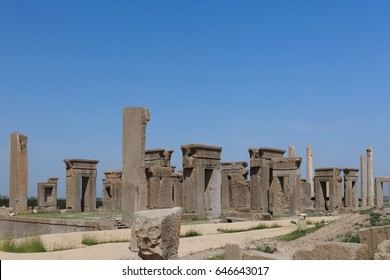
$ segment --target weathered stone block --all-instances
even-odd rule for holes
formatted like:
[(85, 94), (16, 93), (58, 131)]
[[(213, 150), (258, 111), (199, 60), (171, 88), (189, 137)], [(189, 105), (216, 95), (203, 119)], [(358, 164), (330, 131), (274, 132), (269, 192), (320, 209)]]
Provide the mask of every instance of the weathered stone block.
[(386, 240), (384, 241), (378, 245), (378, 249), (374, 259), (377, 260), (390, 260), (390, 240)]
[(325, 243), (321, 243), (310, 250), (299, 250), (294, 254), (293, 259), (298, 260), (365, 260), (369, 258), (367, 245), (354, 243), (336, 242), (327, 242)]
[(244, 250), (243, 255), (243, 260), (280, 260), (280, 258), (272, 254), (270, 254), (254, 250)]
[(232, 244), (228, 243), (226, 244), (225, 245), (225, 260), (242, 260), (242, 251), (238, 244)]
[(135, 235), (137, 246), (139, 250), (138, 255), (145, 260), (165, 260), (178, 259), (179, 238), (181, 222), (182, 208), (177, 207), (170, 209), (164, 209), (140, 211), (135, 213), (134, 225), (132, 230)]

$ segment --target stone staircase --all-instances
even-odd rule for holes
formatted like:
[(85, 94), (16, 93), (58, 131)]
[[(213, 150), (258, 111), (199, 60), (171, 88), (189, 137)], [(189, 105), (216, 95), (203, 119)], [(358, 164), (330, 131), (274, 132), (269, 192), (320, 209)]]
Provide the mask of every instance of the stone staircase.
[(118, 229), (126, 229), (130, 228), (129, 225), (125, 224), (121, 219), (115, 219), (115, 228)]

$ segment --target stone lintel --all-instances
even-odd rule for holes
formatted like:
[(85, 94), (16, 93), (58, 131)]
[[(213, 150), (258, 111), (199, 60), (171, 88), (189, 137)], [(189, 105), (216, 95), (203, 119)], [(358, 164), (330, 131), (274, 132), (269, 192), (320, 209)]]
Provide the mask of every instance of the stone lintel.
[(390, 183), (390, 177), (376, 177), (375, 180), (376, 183), (381, 183), (386, 182)]
[(170, 176), (173, 172), (171, 167), (152, 166), (151, 166), (147, 168), (147, 170), (150, 174), (150, 177), (158, 177), (162, 178)]
[(48, 183), (52, 183), (56, 184), (58, 182), (59, 178), (57, 177), (51, 177), (50, 178), (49, 177), (47, 181)]
[(273, 169), (276, 170), (294, 170), (299, 169), (302, 161), (302, 158), (300, 157), (294, 157), (290, 158), (274, 158), (272, 159)]
[(77, 159), (64, 159), (64, 161), (66, 165), (66, 169), (81, 169), (96, 170), (97, 168), (97, 163), (99, 163), (99, 161), (97, 160)]
[(353, 168), (345, 168), (344, 170), (343, 168), (344, 176), (351, 177), (358, 177), (358, 175), (359, 169)]
[(181, 146), (183, 157), (191, 157), (196, 158), (213, 159), (219, 160), (221, 159), (221, 155), (222, 147), (206, 145), (198, 144), (188, 144), (190, 145), (185, 145)]
[(316, 177), (320, 177), (325, 176), (323, 177), (336, 176), (340, 176), (341, 168), (333, 167), (328, 167), (324, 168), (319, 168), (315, 169), (315, 175)]
[(235, 173), (241, 173), (242, 168), (243, 169), (245, 169), (248, 167), (248, 163), (244, 161), (240, 161), (242, 162), (227, 162), (221, 163), (222, 168), (222, 172)]
[(152, 149), (150, 150), (146, 150), (145, 153), (145, 164), (148, 166), (152, 165), (156, 165), (169, 166), (170, 164), (171, 156), (174, 151), (173, 150), (161, 149)]
[(283, 157), (286, 151), (284, 150), (272, 148), (261, 147), (259, 148), (249, 148), (250, 157), (251, 159), (264, 158), (270, 159), (273, 158)]
[(106, 170), (104, 173), (106, 177), (106, 179), (121, 179), (122, 177), (122, 171), (120, 170)]

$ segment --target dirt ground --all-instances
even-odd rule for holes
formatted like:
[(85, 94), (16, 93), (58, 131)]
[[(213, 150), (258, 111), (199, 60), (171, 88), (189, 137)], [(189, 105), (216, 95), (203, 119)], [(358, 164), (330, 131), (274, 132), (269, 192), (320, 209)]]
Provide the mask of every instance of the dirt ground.
[[(311, 246), (318, 242), (336, 240), (349, 231), (353, 232), (358, 230), (358, 224), (362, 224), (367, 217), (359, 214), (345, 214), (341, 215), (312, 217), (307, 220), (314, 223), (324, 220), (327, 225), (314, 233), (294, 241), (284, 242), (276, 240), (277, 236), (284, 235), (297, 229), (296, 218), (288, 218), (269, 221), (250, 221), (246, 222), (182, 225), (181, 234), (194, 229), (203, 235), (199, 236), (180, 239), (179, 259), (207, 259), (224, 254), (224, 247), (226, 243), (238, 244), (242, 247), (253, 248), (262, 244), (267, 244), (277, 249), (277, 253), (285, 259), (291, 258), (295, 251), (303, 246)], [(138, 259), (137, 254), (129, 250), (129, 241), (118, 242), (122, 240), (130, 240), (131, 229), (121, 230), (103, 231), (83, 233), (79, 232), (75, 233), (52, 234), (41, 236), (46, 248), (54, 251), (42, 253), (20, 254), (0, 252), (0, 259), (20, 259), (24, 260), (33, 259), (48, 260), (52, 259), (75, 260), (95, 260)], [(260, 223), (271, 225), (276, 223), (281, 227), (232, 233), (221, 233), (217, 229), (247, 229)], [(84, 234), (92, 235), (99, 240), (113, 240), (116, 242), (90, 246), (86, 246), (80, 243)]]

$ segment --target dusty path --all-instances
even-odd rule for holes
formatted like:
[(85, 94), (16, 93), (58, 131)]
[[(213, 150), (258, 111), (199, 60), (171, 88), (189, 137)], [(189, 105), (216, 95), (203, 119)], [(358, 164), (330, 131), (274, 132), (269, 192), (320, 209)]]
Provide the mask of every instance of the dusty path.
[[(128, 259), (137, 259), (137, 255), (128, 249), (129, 242), (109, 243), (91, 246), (86, 246), (81, 244), (83, 234), (91, 235), (98, 239), (105, 240), (129, 240), (132, 231), (128, 229), (126, 230), (100, 231), (83, 233), (79, 232), (58, 234), (42, 235), (42, 239), (45, 245), (49, 250), (63, 248), (77, 248), (66, 250), (42, 253), (20, 254), (0, 252), (0, 260), (26, 260), (30, 259), (41, 260), (105, 260)], [(245, 229), (259, 224), (260, 221), (256, 221), (232, 223), (203, 224), (191, 225), (182, 225), (181, 232), (183, 234), (189, 230), (195, 230), (202, 233), (202, 236), (180, 239), (179, 256), (181, 258), (205, 251), (216, 250), (225, 246), (226, 243), (232, 243), (245, 245), (261, 239), (270, 238), (286, 234), (296, 229), (296, 226), (290, 222), (297, 219), (283, 219), (285, 220), (261, 221), (261, 223), (271, 225), (276, 223), (282, 227), (268, 229), (258, 230), (236, 233), (222, 234), (217, 231), (218, 228), (241, 229)], [(309, 218), (313, 223), (322, 220), (330, 221), (339, 219), (342, 216), (334, 217), (317, 217)]]

